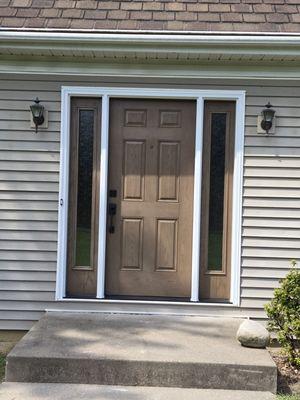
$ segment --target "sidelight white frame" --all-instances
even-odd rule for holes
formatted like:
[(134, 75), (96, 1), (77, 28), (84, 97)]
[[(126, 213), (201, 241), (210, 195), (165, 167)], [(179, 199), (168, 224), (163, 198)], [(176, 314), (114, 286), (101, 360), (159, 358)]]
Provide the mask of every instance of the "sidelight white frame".
[[(68, 207), (70, 124), (70, 97), (97, 97), (102, 98), (101, 141), (101, 164), (100, 177), (98, 262), (97, 285), (96, 301), (104, 301), (105, 297), (105, 268), (107, 199), (109, 143), (109, 99), (114, 97), (125, 98), (180, 99), (195, 100), (197, 105), (196, 116), (195, 143), (194, 201), (193, 212), (192, 276), (191, 289), (191, 302), (199, 302), (199, 271), (201, 212), (202, 147), (203, 142), (204, 100), (227, 100), (236, 101), (235, 151), (233, 185), (232, 246), (231, 277), (231, 288), (230, 305), (239, 306), (240, 302), (241, 229), (242, 223), (242, 192), (244, 137), (245, 111), (245, 91), (221, 90), (175, 89), (151, 88), (103, 87), (67, 87), (63, 86), (61, 92), (61, 133), (59, 199), (57, 270), (56, 287), (56, 300), (65, 300), (66, 290), (67, 233)], [(200, 303), (204, 305), (212, 303)]]

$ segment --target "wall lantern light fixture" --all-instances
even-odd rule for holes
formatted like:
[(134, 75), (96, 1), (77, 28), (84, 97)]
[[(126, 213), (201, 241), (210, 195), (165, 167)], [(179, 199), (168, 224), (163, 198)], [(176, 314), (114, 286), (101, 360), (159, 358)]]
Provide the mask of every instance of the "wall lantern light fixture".
[(44, 122), (44, 106), (40, 104), (40, 101), (37, 96), (34, 102), (35, 103), (31, 105), (30, 108), (32, 115), (33, 122), (35, 126), (35, 131), (37, 134), (38, 130), (38, 126), (42, 125)]
[(262, 111), (262, 112), (261, 128), (268, 134), (270, 130), (272, 127), (273, 121), (275, 114), (275, 110), (271, 108), (272, 106), (269, 101), (268, 103)]

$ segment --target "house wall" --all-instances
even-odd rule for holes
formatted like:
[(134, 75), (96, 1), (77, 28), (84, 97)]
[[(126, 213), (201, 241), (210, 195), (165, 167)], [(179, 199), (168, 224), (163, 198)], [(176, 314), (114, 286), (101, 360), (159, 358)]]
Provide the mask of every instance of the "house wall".
[[(56, 258), (57, 234), (60, 131), (60, 90), (62, 85), (88, 86), (115, 85), (141, 85), (141, 80), (92, 78), (65, 78), (1, 75), (0, 80), (0, 287), (0, 329), (28, 329), (41, 315), (45, 309), (105, 310), (110, 311), (121, 309), (119, 303), (55, 302)], [(175, 305), (169, 308), (164, 305), (154, 307), (149, 304), (139, 305), (129, 303), (122, 309), (129, 311), (187, 312), (191, 314), (210, 315), (251, 316), (258, 319), (264, 318), (263, 305), (271, 298), (273, 289), (288, 270), (290, 258), (300, 259), (300, 82), (266, 80), (263, 84), (257, 81), (227, 81), (175, 80), (143, 79), (143, 86), (219, 89), (246, 90), (246, 119), (243, 206), (243, 229), (241, 270), (241, 307), (207, 306), (193, 304), (189, 306)], [(49, 128), (36, 134), (29, 126), (29, 106), (37, 95), (49, 113)], [(276, 110), (276, 134), (268, 137), (256, 133), (256, 117), (269, 100)]]

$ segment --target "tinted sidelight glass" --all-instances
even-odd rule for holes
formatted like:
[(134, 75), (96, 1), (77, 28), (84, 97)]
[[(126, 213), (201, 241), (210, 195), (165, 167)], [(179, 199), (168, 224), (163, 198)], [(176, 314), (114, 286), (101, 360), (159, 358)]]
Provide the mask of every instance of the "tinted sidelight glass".
[(71, 101), (70, 140), (69, 179), (68, 217), (67, 270), (66, 295), (73, 297), (96, 297), (96, 284), (98, 255), (97, 251), (99, 210), (99, 191), (101, 134), (100, 130), (101, 122), (101, 99), (95, 98), (87, 98), (73, 97)]
[(94, 131), (94, 110), (88, 110), (84, 109), (79, 111), (79, 124), (78, 147), (78, 166), (77, 189), (77, 209), (76, 232), (76, 249), (75, 266), (91, 266), (92, 262), (91, 258), (92, 232), (92, 201), (93, 167), (93, 153)]
[(223, 227), (224, 193), (225, 161), (226, 135), (226, 113), (211, 113), (211, 133), (210, 166), (209, 203), (209, 214), (208, 237), (208, 261), (207, 270), (222, 270)]
[(234, 160), (235, 116), (235, 103), (230, 101), (206, 101), (204, 109), (203, 153), (202, 184), (201, 227), (200, 279), (200, 298), (211, 301), (230, 301), (231, 258), (232, 210), (232, 188), (233, 182)]

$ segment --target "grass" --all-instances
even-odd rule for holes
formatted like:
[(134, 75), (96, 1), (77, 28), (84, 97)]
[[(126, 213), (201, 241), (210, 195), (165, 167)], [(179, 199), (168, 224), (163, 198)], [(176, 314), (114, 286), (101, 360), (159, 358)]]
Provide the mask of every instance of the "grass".
[(222, 248), (223, 232), (218, 232), (212, 231), (214, 232), (209, 232), (208, 245), (208, 270), (222, 270)]
[(277, 400), (300, 400), (300, 395), (296, 394), (294, 395), (279, 395), (277, 396)]
[(91, 237), (91, 230), (78, 227), (77, 226), (76, 248), (76, 266), (90, 266), (90, 257)]
[(3, 382), (5, 375), (5, 367), (6, 361), (4, 356), (2, 355), (0, 355), (0, 383)]

